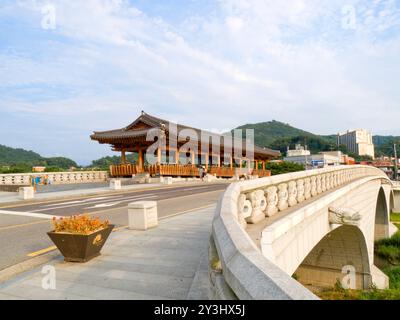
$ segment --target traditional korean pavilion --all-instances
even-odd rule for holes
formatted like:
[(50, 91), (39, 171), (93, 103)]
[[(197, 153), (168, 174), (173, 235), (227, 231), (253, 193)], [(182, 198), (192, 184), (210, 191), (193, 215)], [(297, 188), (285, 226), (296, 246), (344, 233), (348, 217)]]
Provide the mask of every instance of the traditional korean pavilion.
[[(121, 152), (121, 164), (110, 166), (110, 174), (115, 177), (130, 176), (136, 174), (148, 172), (152, 175), (194, 177), (199, 175), (198, 165), (204, 166), (210, 174), (220, 177), (232, 177), (238, 174), (252, 174), (262, 177), (271, 175), (269, 171), (265, 169), (266, 162), (280, 156), (280, 152), (250, 144), (244, 139), (240, 139), (239, 144), (241, 148), (240, 154), (234, 149), (238, 144), (238, 139), (232, 139), (232, 143), (228, 146), (223, 142), (225, 136), (170, 122), (150, 115), (142, 111), (141, 115), (133, 122), (124, 128), (106, 131), (95, 132), (91, 135), (91, 139), (97, 141), (101, 144), (110, 144), (113, 151)], [(147, 163), (145, 155), (149, 148), (154, 148), (155, 141), (159, 141), (157, 147), (152, 153), (153, 159), (152, 163)], [(126, 155), (127, 151), (137, 154), (137, 161), (128, 164)], [(247, 149), (251, 150), (251, 157), (248, 157)], [(156, 139), (148, 139), (153, 136), (158, 132)], [(190, 138), (186, 137), (187, 132), (191, 133)]]

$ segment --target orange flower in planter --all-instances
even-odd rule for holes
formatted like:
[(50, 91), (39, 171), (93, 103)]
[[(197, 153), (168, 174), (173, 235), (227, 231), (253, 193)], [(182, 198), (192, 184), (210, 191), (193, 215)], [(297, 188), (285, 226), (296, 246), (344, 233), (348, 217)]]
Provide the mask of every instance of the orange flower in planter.
[(54, 232), (59, 233), (84, 234), (85, 235), (107, 228), (109, 225), (109, 220), (102, 221), (98, 218), (92, 217), (85, 215), (81, 215), (79, 216), (73, 216), (66, 218), (60, 218), (58, 221), (54, 216), (52, 223), (54, 227)]

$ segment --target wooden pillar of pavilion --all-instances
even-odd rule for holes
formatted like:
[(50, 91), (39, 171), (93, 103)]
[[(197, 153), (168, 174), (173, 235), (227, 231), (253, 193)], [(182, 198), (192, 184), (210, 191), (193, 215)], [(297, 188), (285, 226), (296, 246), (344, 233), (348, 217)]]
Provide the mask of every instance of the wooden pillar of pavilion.
[(144, 150), (140, 149), (138, 151), (138, 162), (139, 170), (142, 171), (144, 170), (144, 164), (143, 151)]
[(124, 164), (126, 163), (126, 154), (125, 150), (122, 150), (121, 153), (121, 163)]
[(263, 161), (262, 164), (262, 169), (265, 170), (266, 168), (266, 161)]
[(180, 158), (180, 153), (178, 147), (176, 150), (175, 156), (175, 160), (176, 164), (179, 164)]
[(233, 169), (233, 158), (234, 157), (230, 156), (230, 169)]
[(157, 151), (157, 164), (161, 164), (161, 148), (158, 148)]
[(195, 165), (195, 153), (193, 150), (191, 153), (191, 164), (194, 165)]

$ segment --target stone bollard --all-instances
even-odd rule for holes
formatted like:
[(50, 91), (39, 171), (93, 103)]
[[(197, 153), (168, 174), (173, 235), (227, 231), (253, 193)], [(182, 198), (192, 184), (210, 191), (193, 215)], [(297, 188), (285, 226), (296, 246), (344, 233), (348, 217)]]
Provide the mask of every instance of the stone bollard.
[(144, 231), (150, 228), (156, 227), (158, 225), (158, 221), (157, 202), (155, 201), (139, 201), (128, 204), (128, 209), (129, 229), (134, 230), (139, 230)]
[(168, 185), (172, 185), (173, 183), (173, 178), (171, 177), (164, 177), (163, 182), (161, 183)]
[(34, 188), (32, 187), (23, 187), (19, 188), (19, 198), (23, 200), (32, 199), (34, 198)]
[(110, 189), (115, 190), (120, 190), (121, 188), (121, 180), (116, 179), (112, 179), (111, 181), (110, 179)]

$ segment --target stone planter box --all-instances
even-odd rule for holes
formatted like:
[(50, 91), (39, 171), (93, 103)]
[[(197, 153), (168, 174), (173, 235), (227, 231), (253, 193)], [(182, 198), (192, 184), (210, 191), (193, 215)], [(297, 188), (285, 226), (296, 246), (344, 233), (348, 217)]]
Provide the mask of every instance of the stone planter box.
[(153, 201), (140, 201), (138, 202), (130, 203), (128, 207), (129, 229), (134, 230), (139, 230), (144, 231), (151, 228), (158, 226), (158, 219), (157, 202)]
[(23, 200), (33, 199), (34, 197), (34, 188), (32, 187), (23, 187), (19, 188), (19, 198)]
[(48, 235), (62, 254), (67, 262), (79, 262), (83, 263), (88, 261), (100, 255), (100, 252), (113, 229), (115, 225), (109, 225), (108, 227), (95, 232), (88, 235), (65, 233), (48, 232)]
[(121, 190), (121, 180), (113, 179), (111, 180), (110, 181), (110, 189), (115, 190)]

